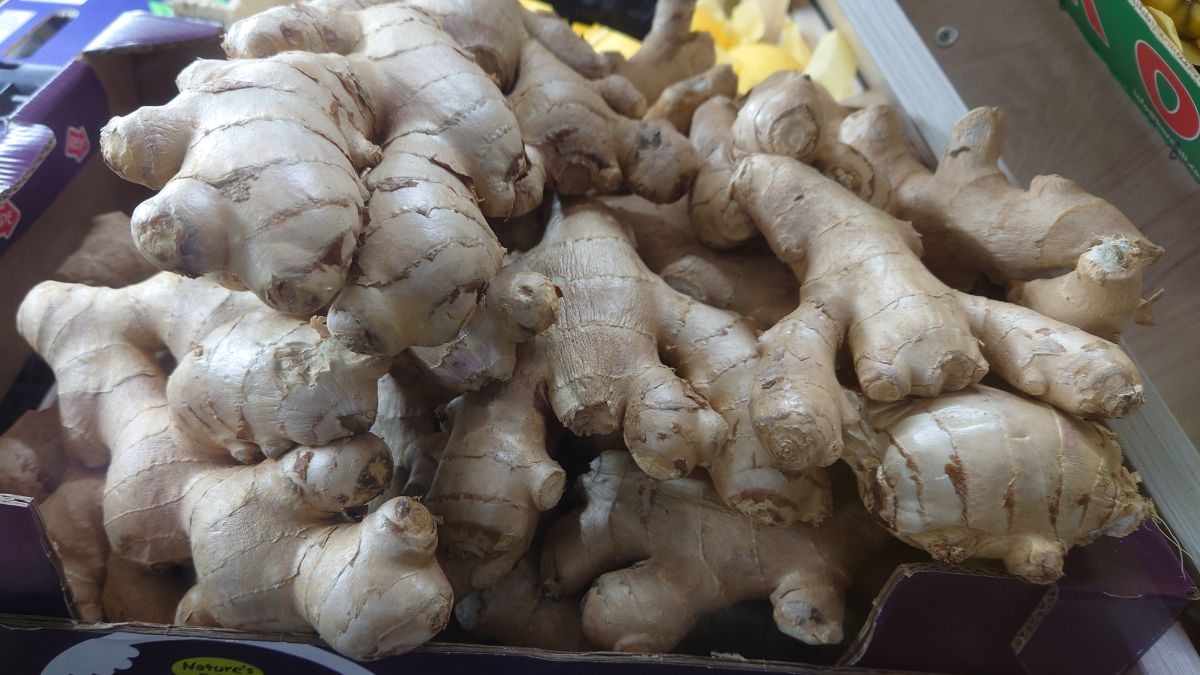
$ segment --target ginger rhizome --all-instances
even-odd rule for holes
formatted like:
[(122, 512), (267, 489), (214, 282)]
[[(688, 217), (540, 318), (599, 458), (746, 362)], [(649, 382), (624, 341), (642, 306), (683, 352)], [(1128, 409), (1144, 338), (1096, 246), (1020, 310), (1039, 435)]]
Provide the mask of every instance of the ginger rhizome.
[[(966, 291), (980, 274), (997, 284), (1009, 284), (1009, 299), (1108, 339), (1115, 339), (1128, 321), (1150, 322), (1149, 306), (1158, 296), (1141, 301), (1141, 269), (1157, 260), (1164, 251), (1150, 241), (1111, 204), (1091, 194), (1072, 181), (1056, 175), (1034, 177), (1028, 190), (1013, 186), (998, 167), (1005, 129), (1004, 114), (997, 108), (975, 108), (956, 124), (946, 153), (934, 173), (923, 166), (905, 140), (895, 111), (886, 106), (870, 106), (847, 117), (841, 129), (841, 138), (859, 150), (893, 183), (899, 216), (910, 221), (923, 238), (926, 265), (950, 285)], [(1066, 273), (1054, 279), (1042, 278), (1054, 273)]]
[(143, 281), (158, 272), (158, 268), (144, 257), (136, 247), (131, 236), (131, 219), (123, 212), (109, 212), (92, 217), (92, 228), (80, 244), (79, 248), (61, 264), (54, 274), (54, 279), (72, 283), (82, 283), (95, 286), (120, 287)]
[(660, 276), (673, 288), (703, 303), (742, 315), (758, 329), (766, 330), (796, 308), (798, 285), (791, 271), (768, 250), (716, 251), (698, 241), (689, 218), (687, 200), (661, 205), (634, 196), (602, 197), (601, 202), (611, 210), (618, 221), (629, 226), (635, 236), (638, 254), (650, 270)]
[(102, 502), (105, 472), (99, 469), (87, 469), (78, 464), (69, 468), (58, 488), (38, 505), (48, 537), (60, 562), (63, 576), (72, 599), (76, 618), (86, 621), (99, 621), (104, 619), (102, 599), (109, 548), (107, 536), (103, 527)]
[(442, 535), (450, 555), (476, 561), (472, 585), (484, 588), (508, 571), (527, 549), (540, 513), (558, 502), (564, 483), (563, 472), (547, 453), (547, 416), (551, 414), (575, 435), (622, 434), (638, 463), (651, 476), (664, 480), (685, 476), (698, 467), (706, 467), (724, 500), (759, 521), (774, 523), (819, 522), (830, 510), (827, 478), (817, 470), (782, 471), (759, 442), (748, 419), (757, 353), (753, 328), (735, 315), (702, 304), (675, 291), (640, 262), (630, 234), (605, 206), (588, 200), (554, 212), (541, 244), (521, 256), (513, 265), (548, 276), (562, 291), (558, 322), (517, 349), (517, 368), (509, 381), (465, 395), (449, 406), (450, 438), (426, 502), (443, 520)]
[(190, 280), (162, 272), (144, 282), (121, 289), (97, 288), (46, 281), (29, 293), (17, 317), (20, 332), (56, 372), (65, 449), (90, 467), (103, 466), (109, 459), (109, 446), (100, 439), (95, 425), (96, 405), (118, 382), (110, 372), (113, 354), (168, 349), (177, 362), (169, 388), (170, 411), (178, 426), (196, 444), (219, 447), (244, 460), (277, 455), (297, 444), (319, 445), (369, 429), (375, 418), (376, 381), (387, 369), (387, 360), (351, 353), (319, 326), (275, 313), (247, 293), (230, 291), (206, 279)]
[(699, 240), (714, 248), (723, 249), (736, 247), (756, 236), (758, 231), (731, 193), (731, 180), (736, 161), (749, 154), (762, 153), (794, 158), (816, 168), (870, 204), (886, 210), (892, 205), (892, 188), (887, 178), (875, 170), (861, 153), (837, 138), (843, 111), (820, 84), (796, 72), (779, 72), (754, 88), (740, 105), (724, 96), (713, 97), (695, 110), (690, 137), (703, 161), (690, 196), (690, 214)]
[(1050, 583), (1061, 577), (1063, 561), (1070, 547), (1090, 543), (1100, 536), (1126, 536), (1154, 512), (1151, 503), (1137, 492), (1138, 477), (1124, 468), (1115, 436), (1100, 424), (1069, 416), (1044, 403), (980, 384), (932, 399), (913, 399), (889, 403), (865, 402), (861, 422), (847, 432), (846, 459), (857, 474), (864, 503), (897, 538), (930, 552), (938, 560), (955, 563), (974, 557), (1001, 559), (1009, 572), (1036, 583)]
[(726, 506), (711, 485), (698, 477), (658, 482), (641, 472), (627, 453), (611, 451), (601, 454), (578, 483), (587, 505), (555, 523), (548, 535), (541, 557), (541, 575), (552, 592), (572, 594), (590, 587), (583, 600), (583, 635), (603, 650), (667, 652), (682, 639), (701, 617), (745, 600), (771, 598), (777, 627), (785, 634), (810, 644), (834, 644), (841, 641), (844, 593), (855, 569), (886, 537), (854, 501), (835, 512), (823, 526), (772, 527), (746, 521), (742, 515)]
[(506, 645), (563, 651), (587, 651), (593, 648), (583, 636), (581, 623), (580, 598), (576, 596), (548, 596), (542, 587), (536, 557), (526, 555), (513, 570), (487, 588), (475, 591), (461, 600), (455, 608), (455, 618), (462, 627), (475, 636)]
[[(159, 275), (139, 285), (117, 290), (44, 282), (28, 295), (19, 314), (19, 330), (54, 369), (64, 396), (59, 402), (78, 454), (112, 456), (103, 492), (103, 518), (111, 549), (105, 595), (121, 618), (162, 620), (151, 598), (170, 598), (179, 582), (153, 573), (164, 566), (193, 562), (198, 580), (184, 604), (186, 616), (198, 622), (265, 630), (314, 631), (336, 649), (355, 658), (375, 658), (407, 650), (431, 638), (447, 621), (452, 601), (450, 587), (435, 558), (436, 538), (433, 516), (407, 497), (391, 500), (357, 524), (343, 510), (367, 503), (388, 486), (392, 467), (388, 448), (379, 438), (363, 432), (372, 421), (379, 360), (352, 354), (317, 327), (273, 313), (269, 316), (293, 324), (280, 334), (268, 319), (244, 310), (259, 303), (253, 297), (168, 275)], [(267, 410), (273, 426), (244, 431), (237, 441), (337, 434), (334, 440), (306, 445), (255, 445), (272, 458), (250, 466), (238, 465), (211, 427), (205, 436), (186, 425), (212, 414), (240, 430)], [(183, 359), (169, 381), (153, 353), (164, 345), (191, 358), (228, 350), (251, 356), (197, 361), (179, 386), (175, 385), (188, 360)], [(194, 387), (203, 368), (240, 367), (213, 379), (227, 390)], [(272, 406), (255, 408), (256, 379), (275, 385)], [(177, 407), (179, 401), (206, 399), (214, 408)], [(370, 394), (354, 391), (363, 379)]]
[(740, 162), (734, 180), (734, 195), (759, 228), (778, 257), (791, 266), (801, 284), (799, 308), (760, 338), (761, 360), (750, 404), (753, 420), (760, 437), (785, 466), (803, 467), (835, 461), (841, 452), (843, 426), (857, 418), (838, 381), (834, 362), (843, 343), (847, 344), (852, 365), (865, 397), (877, 401), (895, 401), (910, 395), (933, 396), (978, 382), (989, 369), (1017, 388), (1074, 414), (1122, 417), (1142, 402), (1143, 390), (1137, 368), (1117, 345), (1019, 306), (953, 291), (934, 277), (918, 260), (919, 239), (908, 225), (865, 203), (834, 181), (792, 158), (753, 154)]
[(69, 465), (64, 451), (60, 421), (57, 406), (43, 410), (25, 412), (0, 438), (0, 493), (28, 496), (40, 502), (52, 493), (58, 486)]

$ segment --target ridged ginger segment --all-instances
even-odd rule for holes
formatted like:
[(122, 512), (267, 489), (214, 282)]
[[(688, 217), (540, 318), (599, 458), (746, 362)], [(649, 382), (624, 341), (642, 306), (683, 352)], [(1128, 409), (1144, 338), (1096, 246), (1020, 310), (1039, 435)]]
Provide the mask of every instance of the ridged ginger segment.
[(818, 471), (781, 471), (754, 435), (747, 414), (757, 355), (753, 328), (736, 315), (703, 305), (671, 289), (639, 260), (630, 233), (603, 204), (586, 200), (554, 212), (541, 243), (513, 264), (548, 277), (562, 292), (557, 322), (518, 349), (515, 372), (509, 381), (465, 395), (450, 405), (451, 435), (426, 503), (444, 520), (442, 534), (451, 555), (475, 561), (472, 585), (484, 588), (508, 571), (528, 548), (540, 513), (558, 503), (566, 479), (547, 451), (548, 414), (577, 435), (621, 433), (641, 468), (661, 481), (687, 475), (697, 467), (707, 467), (724, 499), (758, 520), (774, 523), (821, 520), (830, 510), (827, 479)]
[(953, 291), (931, 274), (919, 261), (920, 241), (908, 225), (869, 205), (815, 169), (788, 157), (760, 154), (742, 159), (734, 178), (734, 194), (779, 258), (791, 266), (801, 284), (799, 308), (760, 338), (761, 359), (750, 410), (759, 435), (784, 465), (798, 468), (832, 462), (841, 454), (843, 428), (857, 417), (837, 380), (835, 360), (839, 350), (846, 343), (862, 394), (874, 401), (895, 401), (911, 395), (930, 397), (975, 383), (991, 369), (1014, 386), (1074, 414), (1122, 417), (1134, 409), (1144, 398), (1138, 369), (1117, 345), (1022, 307)]
[(746, 521), (741, 514), (725, 505), (710, 484), (698, 477), (658, 482), (641, 472), (626, 452), (602, 452), (578, 483), (587, 505), (556, 522), (548, 534), (541, 558), (541, 573), (550, 592), (572, 594), (590, 587), (582, 601), (584, 637), (605, 650), (653, 652), (669, 651), (706, 615), (746, 600), (770, 598), (776, 623), (783, 633), (812, 645), (840, 643), (845, 592), (854, 571), (887, 536), (853, 503), (839, 510), (822, 526), (773, 527)]
[(1036, 583), (1052, 583), (1062, 575), (1063, 559), (1071, 547), (1087, 544), (1102, 536), (1124, 537), (1154, 512), (1151, 503), (1137, 492), (1138, 477), (1124, 468), (1116, 437), (1102, 425), (1065, 414), (1050, 405), (982, 385), (936, 397), (887, 403), (865, 402), (861, 420), (846, 435), (846, 458), (857, 474), (864, 503), (894, 535), (945, 562), (957, 563), (972, 557), (1001, 559), (1009, 572)]
[(841, 138), (866, 156), (894, 185), (898, 216), (909, 221), (923, 237), (926, 264), (947, 283), (966, 291), (980, 274), (997, 284), (1009, 284), (1009, 299), (1108, 339), (1115, 339), (1130, 320), (1149, 324), (1149, 307), (1159, 296), (1144, 301), (1140, 298), (1142, 269), (1160, 258), (1164, 250), (1147, 239), (1116, 207), (1057, 174), (1034, 177), (1028, 190), (1012, 185), (998, 166), (1006, 128), (1003, 112), (995, 107), (970, 110), (954, 127), (947, 152), (932, 173), (919, 160), (904, 138), (896, 110), (876, 104), (848, 116), (840, 129)]

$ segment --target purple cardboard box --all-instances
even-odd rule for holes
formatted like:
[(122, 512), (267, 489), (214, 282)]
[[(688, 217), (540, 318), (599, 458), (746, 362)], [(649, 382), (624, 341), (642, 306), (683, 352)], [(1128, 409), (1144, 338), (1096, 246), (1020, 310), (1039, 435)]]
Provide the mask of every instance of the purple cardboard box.
[(78, 246), (96, 214), (116, 210), (129, 210), (146, 196), (143, 188), (117, 178), (99, 159), (99, 130), (114, 115), (127, 113), (139, 105), (164, 101), (174, 93), (174, 75), (197, 54), (219, 54), (220, 27), (211, 23), (165, 18), (128, 10), (146, 8), (142, 0), (90, 0), (54, 3), (11, 0), (0, 5), (0, 80), (0, 103), (20, 105), (0, 125), (0, 289), (0, 316), (6, 317), (0, 326), (0, 391), (7, 391), (30, 353), (11, 320), (22, 297), (33, 285), (51, 276), (60, 263)]
[[(1196, 590), (1161, 531), (1149, 524), (1123, 540), (1105, 539), (1071, 552), (1065, 578), (1053, 586), (1039, 586), (984, 568), (923, 563), (898, 566), (875, 599), (874, 606), (838, 668), (775, 661), (597, 653), (569, 654), (539, 650), (436, 642), (411, 653), (368, 663), (350, 662), (319, 645), (312, 636), (250, 633), (239, 631), (132, 624), (82, 624), (59, 618), (67, 615), (57, 564), (46, 545), (36, 507), (23, 498), (0, 499), (0, 534), (7, 543), (0, 556), (0, 612), (0, 652), (6, 672), (91, 675), (120, 662), (123, 673), (216, 673), (215, 666), (238, 668), (247, 675), (278, 672), (299, 673), (575, 673), (735, 674), (748, 671), (782, 673), (851, 673), (926, 672), (1051, 675), (1119, 673), (1146, 651), (1174, 622)], [(43, 616), (11, 616), (22, 611)]]

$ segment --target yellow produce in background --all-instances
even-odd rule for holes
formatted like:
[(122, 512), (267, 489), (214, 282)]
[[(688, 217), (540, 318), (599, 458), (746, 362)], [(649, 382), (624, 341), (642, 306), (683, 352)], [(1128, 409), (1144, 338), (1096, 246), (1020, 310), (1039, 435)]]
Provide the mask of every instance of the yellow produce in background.
[[(718, 63), (731, 65), (739, 80), (739, 94), (744, 94), (772, 74), (781, 70), (803, 71), (827, 88), (836, 100), (841, 100), (855, 93), (857, 63), (855, 54), (843, 36), (833, 30), (822, 37), (814, 49), (810, 49), (801, 36), (799, 28), (786, 13), (786, 3), (763, 0), (740, 0), (728, 14), (718, 0), (697, 0), (691, 30), (712, 34)], [(639, 49), (641, 42), (635, 38), (604, 25), (574, 23), (571, 27), (597, 51), (615, 51), (628, 58)], [(529, 9), (550, 9), (546, 3), (535, 0), (520, 0)], [(761, 41), (766, 34), (778, 34), (774, 42)], [(764, 13), (764, 7), (770, 8), (770, 14)]]
[(1166, 37), (1180, 49), (1187, 60), (1194, 65), (1200, 65), (1200, 32), (1200, 4), (1191, 0), (1142, 0), (1142, 2)]
[(520, 4), (526, 9), (533, 11), (555, 12), (553, 6), (546, 2), (543, 2), (539, 0), (520, 0)]

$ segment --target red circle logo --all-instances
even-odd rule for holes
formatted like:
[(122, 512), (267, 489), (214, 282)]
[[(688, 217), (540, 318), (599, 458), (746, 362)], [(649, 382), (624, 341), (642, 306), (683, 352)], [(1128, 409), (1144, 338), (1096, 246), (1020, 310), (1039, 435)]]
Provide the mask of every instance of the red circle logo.
[[(1178, 76), (1155, 49), (1144, 40), (1138, 40), (1135, 44), (1135, 58), (1143, 85), (1159, 116), (1173, 132), (1185, 140), (1191, 140), (1200, 135), (1200, 113), (1195, 102), (1188, 93)], [(1176, 102), (1173, 109), (1168, 109), (1162, 98), (1158, 82), (1158, 75), (1167, 82), (1173, 91)]]

